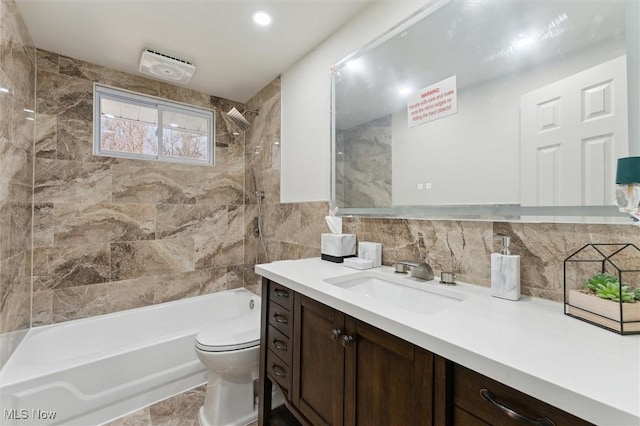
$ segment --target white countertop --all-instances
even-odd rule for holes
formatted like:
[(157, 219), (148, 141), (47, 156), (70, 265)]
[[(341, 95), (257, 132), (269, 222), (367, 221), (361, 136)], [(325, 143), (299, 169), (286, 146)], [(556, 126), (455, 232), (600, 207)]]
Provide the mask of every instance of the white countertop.
[[(598, 425), (640, 425), (640, 335), (622, 336), (565, 315), (562, 304), (532, 297), (524, 296), (517, 302), (491, 297), (489, 288), (461, 283), (454, 287), (446, 287), (469, 297), (439, 312), (428, 315), (421, 315), (383, 304), (325, 282), (324, 279), (360, 272), (340, 265), (315, 258), (309, 259), (280, 261), (256, 266), (255, 270), (260, 275), (428, 350)], [(424, 286), (442, 286), (437, 280), (426, 282), (409, 278)], [(374, 270), (387, 274), (394, 274), (392, 268), (382, 267)]]

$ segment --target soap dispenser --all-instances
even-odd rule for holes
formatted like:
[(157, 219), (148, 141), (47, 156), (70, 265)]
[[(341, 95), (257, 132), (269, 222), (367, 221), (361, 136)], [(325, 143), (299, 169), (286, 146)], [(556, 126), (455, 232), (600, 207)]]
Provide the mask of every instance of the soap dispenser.
[(520, 298), (520, 255), (511, 255), (510, 248), (511, 238), (508, 236), (499, 235), (493, 238), (501, 241), (502, 247), (499, 253), (493, 253), (491, 256), (491, 286), (492, 296), (515, 301)]

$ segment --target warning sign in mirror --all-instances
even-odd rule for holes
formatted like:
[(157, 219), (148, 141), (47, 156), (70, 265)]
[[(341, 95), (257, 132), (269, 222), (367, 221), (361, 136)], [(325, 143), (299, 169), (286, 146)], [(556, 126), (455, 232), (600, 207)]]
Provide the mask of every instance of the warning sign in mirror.
[(409, 97), (407, 105), (408, 119), (408, 126), (412, 127), (457, 113), (457, 99), (456, 76), (453, 76), (421, 90), (413, 94)]

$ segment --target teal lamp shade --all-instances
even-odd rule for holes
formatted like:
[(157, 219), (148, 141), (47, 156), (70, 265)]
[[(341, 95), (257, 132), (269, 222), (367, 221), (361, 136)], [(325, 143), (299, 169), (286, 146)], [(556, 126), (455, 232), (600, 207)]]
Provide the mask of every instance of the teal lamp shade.
[(640, 183), (640, 156), (638, 157), (626, 157), (618, 159), (617, 168), (616, 180), (616, 184), (627, 184)]
[(617, 163), (616, 186), (616, 200), (620, 211), (627, 213), (633, 218), (636, 224), (640, 225), (640, 157), (628, 157), (620, 158)]

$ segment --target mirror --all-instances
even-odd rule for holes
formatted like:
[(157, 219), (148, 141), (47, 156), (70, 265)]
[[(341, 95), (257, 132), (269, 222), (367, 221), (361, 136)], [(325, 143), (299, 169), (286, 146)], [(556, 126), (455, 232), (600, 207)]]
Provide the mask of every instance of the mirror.
[(411, 217), (531, 221), (612, 222), (629, 223), (629, 219), (617, 210), (615, 198), (616, 160), (621, 157), (640, 154), (640, 135), (629, 133), (627, 103), (628, 91), (626, 83), (628, 68), (637, 73), (637, 19), (624, 18), (632, 2), (519, 1), (497, 2), (476, 0), (432, 3), (387, 34), (349, 56), (332, 68), (332, 179), (331, 204), (345, 214)]

